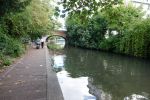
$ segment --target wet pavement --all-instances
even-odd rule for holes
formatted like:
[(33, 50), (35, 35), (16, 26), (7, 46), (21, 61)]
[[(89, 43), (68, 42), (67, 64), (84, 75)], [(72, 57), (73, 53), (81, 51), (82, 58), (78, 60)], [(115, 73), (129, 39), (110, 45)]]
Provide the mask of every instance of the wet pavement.
[(52, 71), (51, 64), (49, 61), (49, 55), (48, 51), (46, 47), (42, 48), (44, 49), (36, 49), (32, 48), (19, 60), (4, 71), (5, 72), (0, 73), (0, 100), (63, 100), (63, 96), (59, 85), (57, 77), (55, 72)]

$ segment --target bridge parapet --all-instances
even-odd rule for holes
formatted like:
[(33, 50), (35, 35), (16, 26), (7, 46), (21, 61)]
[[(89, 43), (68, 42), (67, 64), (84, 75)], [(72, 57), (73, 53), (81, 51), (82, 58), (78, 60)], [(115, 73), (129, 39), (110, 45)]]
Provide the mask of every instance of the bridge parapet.
[(57, 30), (53, 32), (53, 36), (54, 35), (60, 36), (66, 38), (66, 31), (62, 30)]

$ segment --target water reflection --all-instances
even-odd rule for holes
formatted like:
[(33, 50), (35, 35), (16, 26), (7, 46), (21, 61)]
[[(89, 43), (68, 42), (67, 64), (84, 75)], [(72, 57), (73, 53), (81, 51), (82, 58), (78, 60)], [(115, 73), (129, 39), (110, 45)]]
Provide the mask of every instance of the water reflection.
[(59, 36), (53, 36), (49, 38), (47, 42), (53, 44), (61, 46), (60, 47), (60, 48), (64, 48), (66, 44), (66, 42), (64, 38)]
[(60, 55), (56, 54), (54, 54), (52, 59), (53, 61), (53, 69), (57, 72), (62, 71), (64, 69), (64, 65), (65, 55), (61, 54), (62, 55), (58, 54)]
[[(132, 95), (128, 97), (124, 97), (126, 98), (123, 100), (150, 100), (145, 96), (135, 94)], [(143, 93), (143, 95), (144, 95), (144, 94)]]
[(62, 54), (55, 53), (57, 54), (54, 54), (52, 58), (53, 62), (53, 69), (57, 72), (57, 76), (62, 90), (64, 97), (65, 100), (96, 100), (95, 96), (92, 95), (88, 93), (89, 90), (87, 86), (88, 84), (88, 77), (82, 77), (74, 78), (70, 77), (70, 73), (68, 73), (65, 69), (64, 65), (65, 57), (66, 57), (65, 55), (61, 53)]
[[(65, 60), (63, 60), (63, 68), (57, 73), (60, 84), (63, 92), (67, 95), (65, 100), (94, 100), (96, 99), (82, 99), (85, 98), (95, 98), (91, 95), (93, 95), (97, 98), (96, 100), (149, 100), (150, 98), (150, 62), (144, 60), (127, 57), (118, 56), (114, 54), (100, 52), (87, 50), (69, 47), (64, 50)], [(78, 97), (77, 99), (73, 99), (69, 96), (73, 97), (71, 93)], [(77, 89), (76, 85), (77, 86), (78, 86), (79, 91), (78, 92), (73, 89)], [(86, 90), (87, 94), (82, 91)], [(83, 92), (85, 95), (80, 96)], [(66, 87), (71, 87), (69, 89)], [(85, 87), (87, 89), (82, 89)], [(80, 85), (82, 86), (84, 87), (80, 87)], [(69, 85), (74, 86), (72, 87)]]
[(62, 72), (57, 73), (58, 78), (62, 91), (64, 95), (65, 100), (96, 100), (96, 98), (88, 93), (89, 89), (87, 88), (88, 82), (88, 77), (81, 77), (75, 78), (69, 77), (69, 73), (65, 71), (60, 71)]

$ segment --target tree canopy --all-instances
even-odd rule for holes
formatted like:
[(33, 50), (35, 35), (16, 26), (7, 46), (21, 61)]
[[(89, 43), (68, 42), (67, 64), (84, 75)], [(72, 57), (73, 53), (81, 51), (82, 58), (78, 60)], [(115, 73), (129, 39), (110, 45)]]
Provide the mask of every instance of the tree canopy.
[[(89, 15), (93, 14), (99, 10), (97, 9), (103, 9), (110, 8), (115, 5), (121, 4), (122, 2), (122, 0), (63, 0), (57, 4), (62, 4), (64, 9), (61, 11), (64, 13), (72, 13), (70, 14), (78, 13), (85, 16), (89, 16)], [(55, 10), (60, 11), (58, 8)]]
[[(52, 6), (50, 6), (50, 0), (0, 0), (0, 61), (1, 62), (3, 62), (2, 65), (8, 64), (9, 60), (8, 61), (9, 57), (14, 57), (19, 56), (23, 53), (25, 46), (24, 44), (29, 42), (28, 41), (31, 39), (36, 39), (36, 38), (46, 34), (50, 34), (54, 27), (53, 28), (54, 21), (50, 18), (53, 16), (54, 10)], [(0, 64), (1, 67), (1, 64), (0, 62)]]
[(29, 3), (33, 0), (0, 0), (0, 16), (2, 16), (7, 13), (12, 12), (18, 12), (24, 10), (27, 5), (29, 5)]
[[(140, 57), (149, 58), (150, 56), (150, 52), (149, 54), (150, 48), (149, 49), (150, 43), (149, 39), (150, 35), (150, 32), (148, 26), (149, 28), (150, 23), (149, 18), (145, 19), (142, 18), (143, 14), (141, 10), (130, 5), (129, 6), (119, 5), (118, 6), (99, 11), (98, 14), (94, 14), (94, 15), (89, 17), (87, 22), (85, 23), (84, 24), (84, 20), (81, 15), (77, 13), (73, 14), (69, 14), (66, 21), (67, 33), (68, 39), (70, 44), (73, 45), (86, 48), (103, 50), (111, 52), (113, 52), (130, 55)], [(115, 30), (117, 34), (114, 33)]]
[[(28, 5), (25, 6), (21, 12), (19, 8), (18, 10), (17, 7), (14, 11), (7, 9), (7, 11), (2, 17), (1, 15), (1, 20), (0, 20), (2, 23), (3, 29), (7, 31), (6, 34), (8, 34), (14, 37), (18, 37), (25, 35), (30, 35), (31, 37), (35, 37), (39, 36), (43, 34), (47, 34), (50, 33), (51, 28), (52, 30), (53, 25), (51, 17), (53, 16), (53, 9), (54, 8), (50, 7), (49, 2), (51, 0), (43, 0), (45, 1), (39, 0), (30, 0), (30, 2), (29, 4), (29, 0), (22, 1), (18, 1), (16, 0), (11, 2), (14, 3), (15, 8), (18, 4), (19, 3), (23, 4), (28, 2)], [(9, 5), (5, 5), (6, 7), (7, 8), (12, 7)], [(4, 4), (6, 3), (3, 0)], [(21, 8), (23, 7), (18, 6)], [(17, 12), (18, 11), (20, 12)]]

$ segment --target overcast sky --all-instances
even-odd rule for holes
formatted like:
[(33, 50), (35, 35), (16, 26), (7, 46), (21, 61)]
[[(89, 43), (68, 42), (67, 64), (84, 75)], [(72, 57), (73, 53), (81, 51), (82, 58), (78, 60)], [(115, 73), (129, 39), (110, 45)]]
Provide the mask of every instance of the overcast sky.
[[(57, 17), (52, 17), (55, 19), (59, 21), (62, 25), (63, 26), (59, 29), (62, 30), (66, 30), (65, 27), (65, 18), (59, 17), (55, 18)], [(58, 1), (61, 1), (59, 0), (53, 0), (51, 3), (51, 5), (55, 7), (58, 6), (60, 10), (63, 10), (63, 7), (62, 6), (57, 4)]]

